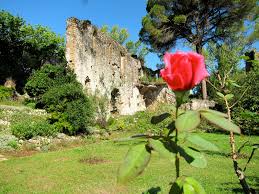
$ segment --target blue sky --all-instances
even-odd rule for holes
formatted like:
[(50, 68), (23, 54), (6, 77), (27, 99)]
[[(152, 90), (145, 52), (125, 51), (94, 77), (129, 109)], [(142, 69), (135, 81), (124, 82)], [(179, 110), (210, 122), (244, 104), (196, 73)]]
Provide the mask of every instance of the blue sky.
[[(95, 26), (110, 25), (108, 26), (118, 25), (123, 28), (127, 28), (130, 34), (129, 39), (135, 41), (138, 39), (138, 34), (141, 27), (141, 18), (146, 15), (146, 0), (0, 0), (0, 9), (8, 11), (12, 14), (23, 18), (27, 23), (34, 24), (38, 24), (49, 27), (53, 31), (61, 35), (65, 35), (66, 23), (66, 19), (70, 17), (76, 17), (79, 19), (83, 19), (90, 20)], [(155, 54), (151, 54), (146, 59), (147, 66), (148, 66), (154, 69), (156, 64), (160, 62), (158, 58)], [(189, 50), (183, 44), (179, 44), (172, 50)], [(259, 47), (258, 42), (255, 46), (258, 50)]]
[[(34, 24), (38, 24), (49, 27), (52, 31), (65, 36), (66, 24), (66, 19), (70, 17), (76, 17), (80, 19), (86, 19), (91, 21), (95, 25), (99, 27), (106, 24), (110, 26), (117, 25), (128, 29), (130, 35), (129, 39), (135, 41), (138, 39), (138, 34), (141, 27), (141, 18), (146, 15), (146, 0), (0, 0), (0, 9), (8, 11), (13, 15), (22, 17), (27, 23)], [(158, 58), (155, 54), (151, 54), (146, 59), (147, 66), (148, 66), (154, 69), (156, 64), (160, 62)], [(181, 50), (187, 50), (182, 48), (182, 45), (178, 45), (176, 49)]]

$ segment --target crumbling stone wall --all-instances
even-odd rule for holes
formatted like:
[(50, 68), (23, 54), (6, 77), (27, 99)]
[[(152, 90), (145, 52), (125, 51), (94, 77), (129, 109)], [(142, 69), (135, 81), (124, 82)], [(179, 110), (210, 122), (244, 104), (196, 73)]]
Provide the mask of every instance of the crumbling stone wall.
[(69, 67), (74, 70), (78, 80), (89, 93), (107, 96), (110, 102), (110, 110), (112, 113), (116, 113), (124, 115), (128, 114), (132, 114), (138, 111), (145, 110), (146, 108), (144, 100), (137, 87), (140, 81), (139, 80), (143, 73), (140, 61), (134, 58), (132, 58), (125, 48), (92, 25), (90, 21), (82, 20), (82, 21), (75, 18), (70, 18), (67, 20), (66, 39), (66, 57)]

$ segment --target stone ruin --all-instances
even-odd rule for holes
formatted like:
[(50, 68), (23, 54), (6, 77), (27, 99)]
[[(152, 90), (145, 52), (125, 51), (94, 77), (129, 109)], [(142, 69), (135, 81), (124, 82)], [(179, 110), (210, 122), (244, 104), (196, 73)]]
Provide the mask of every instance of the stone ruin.
[(75, 18), (70, 18), (67, 20), (66, 39), (66, 57), (69, 67), (74, 70), (78, 80), (89, 93), (93, 94), (106, 96), (110, 102), (110, 113), (117, 113), (122, 115), (133, 114), (137, 111), (141, 111), (147, 109), (143, 98), (137, 86), (140, 82), (140, 78), (143, 73), (140, 61), (132, 57), (131, 56), (124, 47), (100, 31), (87, 20), (79, 20)]
[(86, 20), (79, 20), (75, 18), (70, 18), (67, 20), (66, 37), (66, 58), (68, 62), (68, 66), (75, 72), (78, 81), (82, 84), (84, 89), (89, 93), (93, 95), (105, 96), (109, 101), (109, 111), (116, 114), (125, 115), (133, 114), (138, 111), (142, 111), (155, 102), (174, 103), (175, 101), (174, 95), (170, 92), (165, 84), (150, 85), (141, 83), (140, 79), (144, 74), (144, 69), (140, 61), (129, 54), (126, 48), (121, 45), (106, 34), (101, 32), (98, 28), (92, 25), (90, 21)]

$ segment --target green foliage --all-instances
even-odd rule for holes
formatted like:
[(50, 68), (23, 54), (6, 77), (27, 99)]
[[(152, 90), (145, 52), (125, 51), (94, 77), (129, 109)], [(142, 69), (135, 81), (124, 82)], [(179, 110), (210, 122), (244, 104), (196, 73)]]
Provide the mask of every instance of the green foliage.
[(196, 128), (200, 123), (200, 113), (196, 111), (187, 111), (183, 114), (182, 114), (176, 119), (175, 124), (176, 128), (180, 130), (181, 131), (190, 131)]
[(240, 134), (241, 132), (239, 127), (227, 119), (216, 114), (206, 111), (202, 111), (201, 114), (201, 116), (205, 118), (206, 120), (222, 129), (227, 131), (231, 131), (237, 133), (239, 133)]
[(193, 135), (191, 134), (187, 136), (186, 140), (202, 149), (202, 150), (215, 151), (219, 151), (219, 150), (215, 145), (208, 141), (204, 139), (197, 135)]
[(246, 134), (250, 135), (254, 134), (258, 135), (259, 133), (259, 125), (258, 127), (259, 119), (259, 115), (257, 112), (253, 112), (246, 110), (239, 109), (235, 109), (235, 110), (233, 113), (234, 119), (236, 123), (240, 126), (243, 133)]
[(206, 193), (204, 189), (198, 181), (191, 177), (187, 177), (184, 176), (177, 178), (175, 182), (173, 183), (171, 188), (169, 192), (169, 194), (180, 194), (184, 193), (185, 194), (204, 194)]
[(175, 155), (176, 153), (171, 150), (166, 149), (164, 145), (165, 142), (162, 142), (158, 140), (150, 139), (149, 140), (149, 147), (156, 152), (160, 154), (160, 156), (161, 156), (167, 159), (171, 162), (175, 162)]
[(12, 79), (16, 80), (16, 85), (18, 90), (21, 92), (26, 80), (32, 72), (33, 70), (38, 69), (47, 62), (52, 63), (59, 63), (64, 62), (64, 43), (65, 45), (64, 38), (57, 35), (49, 29), (40, 25), (36, 26), (27, 25), (23, 19), (19, 17), (14, 16), (9, 13), (5, 11), (0, 11), (0, 78), (0, 84), (3, 84), (7, 78), (11, 77)]
[(150, 75), (145, 74), (140, 78), (141, 82), (150, 84), (151, 83), (158, 83), (165, 84), (165, 80), (164, 82), (163, 78), (160, 77), (158, 78), (150, 76)]
[(165, 119), (161, 122), (154, 124), (151, 123), (154, 116), (163, 112), (167, 112), (167, 111), (171, 112), (174, 111), (172, 106), (168, 106), (167, 104), (159, 104), (159, 108), (158, 108), (154, 110), (140, 111), (133, 115), (115, 117), (108, 120), (108, 127), (106, 127), (110, 130), (122, 130), (135, 131), (139, 133), (153, 133), (158, 134), (163, 133), (163, 132), (166, 127), (164, 126), (169, 126), (171, 122), (172, 121), (168, 118)]
[(96, 123), (101, 129), (105, 129), (110, 124), (111, 124), (112, 120), (111, 118), (110, 123), (107, 122), (108, 114), (109, 101), (107, 97), (108, 96), (101, 96), (101, 95), (97, 93), (94, 95), (90, 95), (89, 97), (92, 102), (92, 103), (94, 107), (95, 113), (94, 117), (96, 118)]
[(131, 179), (132, 179), (141, 174), (150, 161), (151, 155), (149, 148), (146, 147), (145, 144), (138, 144), (140, 145), (136, 145), (129, 150), (125, 158), (124, 164), (120, 166), (118, 173), (118, 181), (124, 183)]
[(69, 83), (50, 88), (47, 92), (43, 94), (41, 102), (46, 109), (51, 115), (50, 119), (51, 123), (54, 123), (57, 129), (69, 134), (75, 134), (81, 132), (86, 132), (88, 131), (87, 127), (91, 121), (93, 114), (93, 110), (91, 102), (88, 97), (86, 97), (82, 90), (82, 87), (77, 83)]
[(27, 83), (25, 88), (30, 96), (36, 97), (36, 107), (40, 107), (46, 109), (51, 115), (49, 119), (58, 131), (62, 131), (71, 135), (79, 133), (88, 131), (87, 127), (92, 120), (93, 112), (93, 103), (87, 98), (83, 92), (81, 84), (76, 81), (75, 74), (68, 69), (64, 66), (60, 65), (52, 65), (48, 64), (43, 66), (40, 70), (34, 72)]
[(40, 70), (34, 72), (30, 77), (28, 81), (25, 86), (25, 89), (28, 94), (33, 97), (38, 97), (47, 92), (50, 88), (55, 86), (59, 86), (66, 83), (76, 83), (75, 79), (75, 75), (68, 69), (64, 66), (60, 65), (55, 65), (47, 64), (43, 66), (42, 66)]
[(113, 39), (122, 45), (123, 45), (129, 36), (129, 34), (127, 30), (128, 29), (122, 28), (120, 28), (120, 27), (116, 25), (114, 26), (110, 29), (109, 28), (107, 25), (103, 25), (105, 26), (102, 26), (100, 30), (104, 33), (106, 33)]
[(148, 48), (142, 43), (139, 41), (134, 42), (132, 41), (128, 41), (125, 46), (126, 46), (126, 47), (128, 51), (129, 52), (133, 55), (135, 55), (140, 59), (144, 61), (144, 60), (146, 56), (149, 52)]
[(12, 98), (13, 94), (13, 89), (12, 88), (8, 88), (0, 85), (0, 101), (9, 100)]
[[(162, 156), (175, 163), (176, 171), (176, 182), (174, 182), (169, 193), (205, 193), (204, 189), (196, 180), (191, 177), (180, 177), (180, 159), (184, 159), (189, 164), (194, 167), (201, 168), (205, 168), (207, 165), (207, 161), (204, 155), (200, 150), (220, 151), (213, 143), (212, 143), (196, 135), (192, 134), (193, 130), (199, 125), (202, 118), (216, 125), (224, 130), (240, 133), (239, 127), (234, 124), (229, 120), (225, 119), (226, 115), (219, 112), (206, 109), (203, 109), (195, 111), (180, 111), (179, 108), (181, 104), (186, 103), (188, 91), (180, 91), (175, 92), (176, 98), (176, 118), (171, 120), (171, 122), (166, 127), (162, 127), (158, 132), (154, 130), (150, 133), (134, 135), (127, 139), (123, 139), (117, 142), (128, 142), (135, 139), (135, 146), (129, 149), (124, 161), (120, 167), (117, 178), (119, 182), (127, 182), (133, 179), (143, 172), (147, 165), (153, 152), (157, 152)], [(156, 125), (163, 122), (168, 118), (172, 118), (174, 114), (165, 113), (158, 116), (152, 117), (151, 122), (152, 124)]]
[(58, 131), (55, 129), (53, 125), (49, 124), (49, 122), (44, 118), (40, 118), (40, 117), (36, 119), (32, 117), (26, 116), (28, 117), (23, 117), (23, 119), (17, 122), (13, 122), (11, 126), (12, 133), (17, 137), (23, 139), (29, 139), (36, 136), (51, 136), (55, 135)]
[[(241, 74), (237, 75), (237, 84), (243, 87), (234, 88), (236, 89), (232, 91), (237, 100), (238, 99), (241, 97), (243, 97), (238, 101), (238, 105), (236, 105), (240, 108), (243, 108), (244, 110), (248, 110), (252, 112), (258, 112), (259, 110), (259, 89), (258, 91), (259, 83), (259, 65), (257, 64), (256, 63), (254, 69), (249, 72), (245, 73), (244, 72)], [(242, 96), (243, 92), (245, 94)]]
[[(194, 1), (187, 1), (175, 0), (177, 1), (166, 0), (160, 1), (148, 0), (146, 8), (148, 14), (142, 18), (142, 28), (139, 34), (141, 41), (150, 46), (152, 51), (162, 54), (175, 46), (177, 40), (183, 39), (196, 46), (197, 52), (201, 53), (202, 47), (211, 40), (215, 42), (220, 41), (232, 34), (232, 33), (241, 29), (244, 20), (249, 16), (253, 16), (257, 14), (255, 8), (257, 7), (256, 0), (242, 1), (238, 1), (234, 0), (221, 2), (221, 1), (214, 2)], [(197, 13), (204, 13), (202, 14), (195, 14)]]
[[(259, 99), (258, 84), (259, 80), (258, 67), (256, 60), (251, 61), (249, 57), (242, 56), (246, 53), (244, 49), (247, 43), (246, 38), (240, 34), (239, 38), (232, 37), (226, 40), (221, 46), (213, 44), (209, 44), (208, 49), (210, 52), (210, 56), (207, 60), (207, 63), (213, 72), (209, 79), (211, 84), (208, 88), (208, 92), (210, 97), (217, 102), (217, 110), (226, 112), (227, 110), (226, 104), (225, 100), (227, 100), (231, 111), (231, 116), (234, 121), (239, 125), (243, 133), (248, 134), (254, 133), (258, 130), (256, 122), (258, 122), (256, 116), (259, 109)], [(240, 62), (241, 58), (245, 58), (246, 63), (252, 63), (250, 72), (246, 72), (242, 69), (240, 69)], [(244, 120), (247, 119), (247, 122)]]
[(236, 88), (233, 92), (235, 98), (234, 102), (237, 102), (235, 106), (233, 108), (232, 114), (233, 120), (235, 120), (239, 125), (243, 133), (252, 134), (257, 134), (259, 133), (258, 122), (259, 100), (259, 90), (258, 92), (259, 84), (259, 76), (258, 65), (255, 64), (254, 69), (249, 72), (240, 74), (238, 75), (237, 80), (238, 85), (240, 85), (243, 87), (236, 87)]
[(100, 31), (107, 34), (113, 39), (122, 45), (126, 45), (125, 46), (129, 52), (133, 55), (136, 55), (139, 59), (144, 61), (144, 60), (146, 56), (149, 52), (148, 48), (140, 41), (135, 41), (137, 42), (130, 41), (126, 42), (129, 36), (128, 30), (124, 28), (120, 28), (120, 27), (116, 25), (114, 26), (110, 29), (109, 26), (105, 25), (100, 28)]
[(8, 142), (7, 146), (9, 146), (13, 148), (14, 149), (18, 149), (19, 148), (18, 144), (16, 140), (12, 140)]

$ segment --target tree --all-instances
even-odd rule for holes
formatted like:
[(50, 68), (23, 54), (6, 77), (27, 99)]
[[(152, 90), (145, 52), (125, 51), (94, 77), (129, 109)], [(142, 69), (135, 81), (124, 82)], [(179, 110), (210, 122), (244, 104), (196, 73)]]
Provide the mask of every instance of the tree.
[(127, 41), (129, 34), (126, 28), (118, 28), (120, 27), (116, 25), (114, 26), (110, 29), (109, 26), (105, 25), (100, 28), (101, 32), (105, 33), (113, 39), (122, 45), (125, 46), (129, 53), (133, 54), (131, 55), (136, 55), (138, 58), (144, 62), (145, 60), (145, 58), (148, 53), (149, 52), (147, 47), (140, 41), (135, 41), (137, 42), (131, 41)]
[(2, 84), (10, 77), (15, 80), (19, 91), (22, 91), (24, 85), (27, 79), (33, 71), (39, 69), (43, 64), (48, 63), (60, 63), (65, 62), (65, 45), (64, 38), (56, 34), (46, 27), (44, 27), (39, 25), (33, 26), (26, 24), (24, 20), (20, 17), (14, 16), (9, 13), (5, 11), (0, 11), (0, 84)]
[(110, 30), (109, 27), (107, 25), (103, 25), (105, 26), (102, 26), (100, 30), (104, 33), (106, 33), (113, 39), (122, 45), (123, 45), (129, 36), (129, 34), (126, 28), (119, 28), (119, 26), (117, 25), (113, 26)]
[[(152, 51), (161, 54), (174, 47), (178, 40), (183, 39), (195, 46), (197, 52), (201, 54), (203, 46), (210, 41), (218, 42), (223, 40), (235, 31), (237, 31), (242, 27), (244, 19), (254, 14), (257, 7), (256, 0), (215, 0), (211, 1), (203, 0), (198, 0), (194, 1), (188, 0), (148, 0), (146, 9), (148, 14), (142, 19), (142, 28), (139, 34), (141, 41), (150, 46)], [(207, 95), (206, 88), (206, 83), (204, 79), (202, 83), (203, 98), (206, 99)]]
[(129, 52), (133, 55), (135, 55), (141, 60), (144, 62), (146, 60), (144, 60), (149, 51), (148, 52), (148, 48), (140, 41), (135, 42), (131, 41), (128, 41), (125, 46), (126, 46), (126, 47), (128, 51)]

